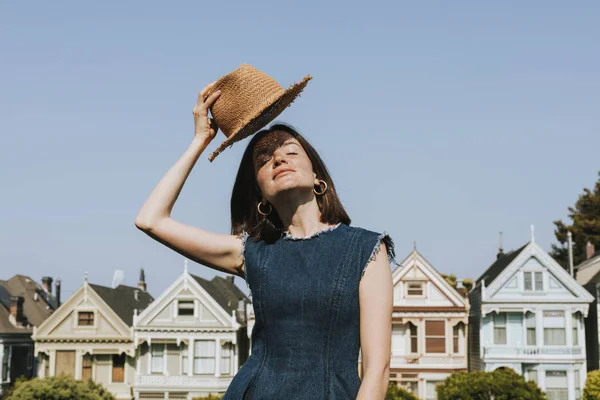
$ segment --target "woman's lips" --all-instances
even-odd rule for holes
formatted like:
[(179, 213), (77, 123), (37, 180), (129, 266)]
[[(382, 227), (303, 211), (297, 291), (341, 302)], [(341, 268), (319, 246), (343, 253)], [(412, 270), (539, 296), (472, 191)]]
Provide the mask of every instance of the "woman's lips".
[(273, 178), (274, 180), (279, 176), (289, 172), (294, 172), (294, 170), (293, 169), (285, 168), (287, 169), (282, 169), (276, 172)]

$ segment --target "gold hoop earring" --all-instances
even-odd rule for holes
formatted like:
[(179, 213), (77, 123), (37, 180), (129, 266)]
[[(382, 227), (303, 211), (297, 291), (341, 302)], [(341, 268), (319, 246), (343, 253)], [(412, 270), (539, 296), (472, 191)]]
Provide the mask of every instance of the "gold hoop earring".
[(258, 201), (257, 208), (258, 212), (260, 215), (267, 216), (271, 214), (272, 210), (272, 205), (268, 203), (267, 202), (268, 207), (269, 207), (267, 212), (262, 211), (261, 209), (262, 201), (260, 201), (259, 203)]
[(323, 190), (318, 192), (318, 191), (313, 188), (313, 192), (317, 195), (321, 195), (325, 194), (328, 189), (328, 187), (327, 183), (323, 180), (318, 180), (319, 184), (319, 189), (321, 189), (321, 186), (324, 185), (324, 189)]

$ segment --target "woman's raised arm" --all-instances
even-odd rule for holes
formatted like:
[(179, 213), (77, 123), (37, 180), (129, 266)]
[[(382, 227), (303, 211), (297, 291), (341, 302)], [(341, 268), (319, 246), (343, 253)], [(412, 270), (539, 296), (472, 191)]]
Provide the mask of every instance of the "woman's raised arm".
[(219, 90), (207, 97), (213, 84), (209, 84), (199, 94), (197, 103), (193, 110), (195, 125), (195, 132), (193, 141), (181, 157), (168, 171), (159, 182), (140, 210), (135, 220), (135, 226), (156, 240), (190, 259), (214, 269), (238, 275), (243, 277), (243, 261), (241, 256), (242, 242), (238, 236), (215, 233), (181, 223), (171, 218), (171, 212), (185, 182), (198, 159), (216, 134), (218, 128), (212, 119), (208, 118), (208, 111), (220, 94)]

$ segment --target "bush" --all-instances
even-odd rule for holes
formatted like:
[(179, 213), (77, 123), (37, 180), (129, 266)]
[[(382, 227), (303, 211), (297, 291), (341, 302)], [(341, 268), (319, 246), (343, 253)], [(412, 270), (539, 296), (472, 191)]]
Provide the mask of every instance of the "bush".
[(600, 399), (600, 370), (595, 370), (597, 371), (592, 371), (588, 373), (585, 384), (583, 395), (583, 400), (593, 400)]
[(419, 400), (416, 396), (410, 392), (399, 386), (394, 382), (390, 382), (386, 393), (385, 400)]
[(487, 400), (493, 395), (495, 400), (510, 400), (514, 399), (527, 400), (545, 400), (546, 396), (536, 384), (532, 381), (526, 382), (524, 378), (512, 370), (508, 369), (504, 370), (497, 370), (493, 372), (485, 372), (455, 373), (450, 376), (441, 384), (437, 386), (438, 400)]
[(63, 375), (58, 377), (37, 378), (32, 380), (20, 380), (16, 381), (14, 386), (7, 396), (5, 400), (71, 400), (75, 399), (80, 400), (115, 400), (114, 396), (99, 384), (90, 380), (84, 381), (75, 380), (72, 376)]

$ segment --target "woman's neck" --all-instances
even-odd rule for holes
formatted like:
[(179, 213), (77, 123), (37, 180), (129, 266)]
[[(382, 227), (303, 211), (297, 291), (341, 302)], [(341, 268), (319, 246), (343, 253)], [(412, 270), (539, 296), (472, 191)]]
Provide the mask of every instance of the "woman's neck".
[(315, 197), (312, 194), (303, 199), (301, 196), (293, 196), (292, 198), (282, 199), (275, 207), (284, 227), (293, 237), (307, 237), (328, 227), (328, 224), (321, 222), (321, 213)]

